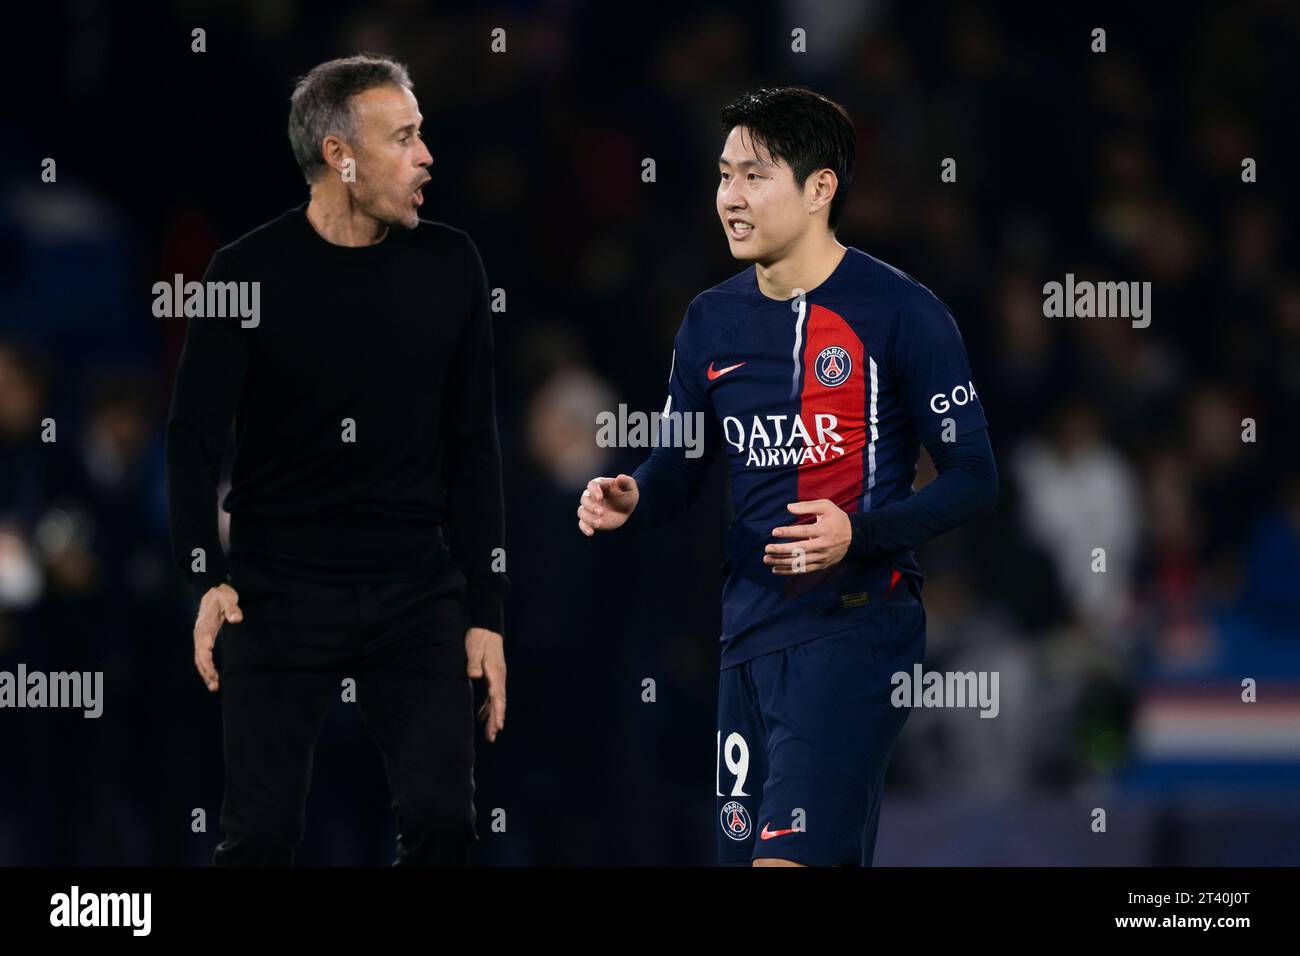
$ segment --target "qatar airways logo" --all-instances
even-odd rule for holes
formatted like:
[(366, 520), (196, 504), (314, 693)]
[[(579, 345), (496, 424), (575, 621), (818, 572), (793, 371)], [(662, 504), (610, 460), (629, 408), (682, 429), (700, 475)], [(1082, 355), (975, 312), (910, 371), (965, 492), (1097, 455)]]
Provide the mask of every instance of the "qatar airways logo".
[(845, 455), (844, 447), (836, 443), (844, 440), (837, 431), (838, 423), (835, 414), (818, 413), (814, 416), (811, 430), (800, 415), (779, 415), (753, 416), (747, 429), (742, 419), (728, 415), (722, 420), (725, 440), (738, 452), (746, 455), (746, 466), (767, 467), (822, 462)]

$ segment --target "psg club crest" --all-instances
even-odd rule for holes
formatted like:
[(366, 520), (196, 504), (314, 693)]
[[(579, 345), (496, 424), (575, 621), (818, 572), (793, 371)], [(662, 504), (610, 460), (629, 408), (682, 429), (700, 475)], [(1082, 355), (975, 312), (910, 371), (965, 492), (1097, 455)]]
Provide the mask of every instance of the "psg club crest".
[(736, 841), (743, 841), (751, 834), (751, 820), (744, 806), (738, 802), (732, 801), (723, 806), (720, 816), (720, 823), (727, 836)]
[(835, 346), (830, 346), (820, 352), (814, 364), (814, 371), (818, 380), (824, 385), (830, 387), (836, 387), (848, 380), (852, 369), (852, 361), (850, 355), (845, 349)]

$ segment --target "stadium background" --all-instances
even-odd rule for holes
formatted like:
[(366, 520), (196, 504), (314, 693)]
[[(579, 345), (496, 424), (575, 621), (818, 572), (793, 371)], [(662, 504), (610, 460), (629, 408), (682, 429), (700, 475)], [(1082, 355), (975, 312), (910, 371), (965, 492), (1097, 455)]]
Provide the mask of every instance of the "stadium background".
[[(9, 34), (0, 172), (0, 669), (104, 670), (107, 700), (101, 720), (61, 711), (0, 711), (0, 864), (206, 864), (218, 838), (221, 773), (220, 707), (192, 671), (192, 598), (167, 564), (162, 429), (184, 325), (150, 315), (152, 282), (201, 272), (212, 251), (306, 197), (284, 133), (291, 81), (321, 60), (361, 51), (387, 52), (410, 66), (435, 161), (423, 215), (469, 230), (508, 306), (494, 321), (507, 494), (509, 715), (500, 743), (478, 747), (481, 864), (709, 864), (713, 858), (714, 712), (724, 485), (719, 467), (691, 515), (658, 534), (587, 541), (575, 529), (575, 497), (588, 476), (633, 469), (643, 453), (594, 447), (597, 411), (661, 407), (673, 334), (691, 296), (735, 272), (713, 210), (718, 109), (747, 87), (803, 82), (846, 104), (860, 132), (857, 177), (839, 237), (915, 275), (951, 306), (965, 337), (1001, 469), (1002, 495), (996, 514), (924, 547), (931, 668), (999, 671), (1002, 713), (914, 711), (890, 769), (877, 864), (1252, 864), (1300, 862), (1300, 479), (1295, 449), (1300, 392), (1300, 282), (1295, 253), (1300, 14), (1286, 3), (1089, 4), (1073, 11), (976, 3), (778, 2), (670, 7), (582, 3), (496, 3), (475, 11), (388, 0), (361, 4), (191, 1), (167, 7), (86, 2), (45, 5)], [(346, 704), (331, 712), (318, 748), (301, 864), (387, 863), (395, 838), (379, 755)], [(1065, 276), (1153, 283), (1153, 321), (1043, 318), (1041, 285)], [(507, 29), (507, 54), (488, 51), (492, 28)], [(57, 444), (38, 441), (43, 417), (57, 419)], [(957, 183), (940, 183), (942, 158), (958, 159)], [(1107, 573), (1089, 571), (1094, 546), (1107, 547)], [(1089, 52), (1093, 27), (1107, 29), (1107, 53)], [(1239, 702), (1244, 677), (1258, 681), (1258, 703)], [(57, 158), (57, 184), (39, 181), (44, 157)], [(806, 29), (808, 54), (790, 52), (792, 28)], [(1108, 810), (1107, 833), (1091, 832), (1092, 807)], [(192, 28), (207, 29), (207, 53), (190, 52)], [(1241, 182), (1245, 156), (1258, 160), (1258, 182)], [(641, 182), (642, 158), (656, 159), (657, 182)], [(207, 811), (207, 833), (191, 832), (193, 809)], [(1244, 417), (1257, 421), (1257, 442), (1241, 441)], [(640, 699), (645, 677), (657, 681), (657, 702)], [(506, 832), (490, 828), (494, 808), (506, 810)]]

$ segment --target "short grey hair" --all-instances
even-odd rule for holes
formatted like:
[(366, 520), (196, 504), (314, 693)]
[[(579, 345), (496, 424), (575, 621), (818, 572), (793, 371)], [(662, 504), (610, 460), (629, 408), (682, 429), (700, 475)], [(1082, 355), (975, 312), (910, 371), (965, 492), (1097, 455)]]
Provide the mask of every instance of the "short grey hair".
[(385, 57), (362, 54), (321, 63), (298, 80), (292, 95), (288, 133), (296, 160), (309, 184), (328, 168), (322, 154), (321, 145), (325, 136), (332, 135), (351, 142), (355, 141), (356, 127), (351, 98), (370, 89), (386, 85), (394, 85), (413, 90), (406, 66)]

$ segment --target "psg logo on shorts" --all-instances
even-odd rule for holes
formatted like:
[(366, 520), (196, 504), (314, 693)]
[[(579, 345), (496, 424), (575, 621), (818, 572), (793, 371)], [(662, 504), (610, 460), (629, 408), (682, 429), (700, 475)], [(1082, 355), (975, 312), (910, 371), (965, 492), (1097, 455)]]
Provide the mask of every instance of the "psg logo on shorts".
[(852, 369), (852, 361), (848, 352), (840, 347), (832, 346), (824, 349), (820, 352), (814, 364), (814, 370), (817, 378), (824, 386), (833, 387), (841, 385), (848, 379)]
[(720, 816), (720, 823), (727, 836), (734, 840), (739, 841), (745, 840), (751, 834), (751, 820), (744, 806), (738, 802), (732, 801), (723, 806)]

